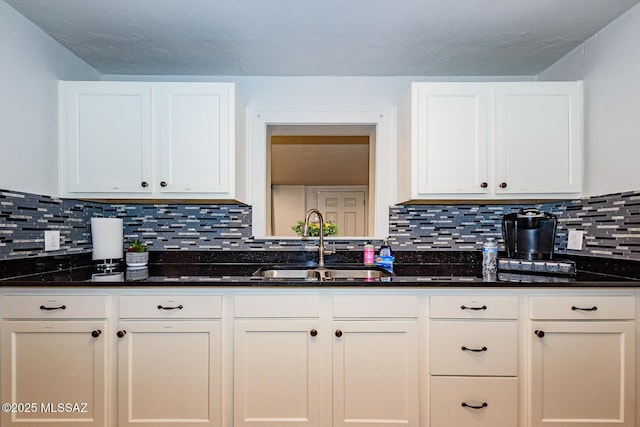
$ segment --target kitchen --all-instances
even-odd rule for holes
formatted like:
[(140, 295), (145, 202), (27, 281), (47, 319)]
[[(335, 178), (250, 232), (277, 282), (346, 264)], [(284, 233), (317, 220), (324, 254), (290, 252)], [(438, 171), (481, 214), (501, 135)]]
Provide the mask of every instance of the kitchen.
[[(58, 194), (58, 165), (50, 159), (57, 159), (57, 80), (150, 79), (155, 77), (102, 75), (41, 33), (6, 4), (1, 2), (2, 51), (13, 61), (3, 66), (2, 100), (0, 107), (3, 116), (2, 148), (11, 158), (0, 171), (3, 206), (19, 205), (20, 201), (27, 200), (28, 212), (21, 212), (9, 231), (23, 233), (9, 245), (0, 240), (0, 254), (4, 260), (18, 260), (43, 254), (41, 237), (22, 229), (24, 215), (39, 215), (62, 228), (62, 254), (90, 252), (91, 243), (88, 229), (76, 226), (97, 213), (118, 214), (135, 219), (136, 227), (126, 233), (133, 238), (150, 229), (149, 223), (139, 224), (139, 218), (148, 216), (150, 221), (175, 209), (186, 226), (194, 220), (215, 221), (214, 208), (223, 211), (222, 218), (232, 218), (227, 225), (235, 239), (214, 236), (200, 247), (197, 240), (185, 239), (177, 246), (205, 250), (298, 250), (303, 246), (297, 241), (251, 241), (251, 210), (244, 205), (196, 206), (189, 205), (173, 207), (109, 203), (105, 205), (49, 198)], [(638, 261), (637, 234), (633, 231), (638, 178), (635, 116), (638, 111), (635, 76), (640, 68), (640, 59), (633, 44), (637, 36), (639, 10), (635, 7), (549, 68), (526, 79), (549, 80), (583, 80), (585, 87), (585, 156), (583, 192), (585, 200), (544, 203), (544, 208), (560, 214), (561, 221), (557, 244), (559, 252), (566, 252), (566, 230), (572, 228), (585, 230), (584, 250), (571, 253), (609, 259)], [(338, 103), (344, 111), (378, 111), (392, 113), (395, 105), (413, 81), (430, 80), (424, 77), (280, 77), (222, 76), (197, 80), (234, 81), (244, 101), (254, 111), (332, 111)], [(389, 215), (389, 235), (395, 251), (428, 251), (433, 248), (456, 251), (480, 251), (477, 239), (465, 227), (499, 235), (498, 222), (512, 207), (501, 205), (455, 205), (393, 205)], [(414, 222), (424, 222), (425, 218), (445, 235), (408, 226)], [(160, 246), (170, 232), (161, 228), (156, 239)], [(465, 218), (469, 211), (473, 213), (479, 226), (469, 225)], [(582, 220), (592, 214), (603, 222)], [(448, 226), (458, 231), (452, 238)], [(487, 81), (498, 79), (484, 76)]]

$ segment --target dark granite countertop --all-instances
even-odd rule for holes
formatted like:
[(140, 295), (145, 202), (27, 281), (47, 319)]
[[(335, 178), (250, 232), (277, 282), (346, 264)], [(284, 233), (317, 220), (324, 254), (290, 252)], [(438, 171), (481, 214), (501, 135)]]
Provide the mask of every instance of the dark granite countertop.
[[(276, 264), (307, 264), (312, 267), (315, 253), (301, 252), (199, 252), (171, 251), (165, 252), (151, 252), (149, 265), (143, 268), (127, 269), (123, 266), (118, 270), (119, 275), (111, 275), (98, 272), (91, 261), (91, 254), (29, 259), (0, 263), (0, 287), (58, 287), (75, 286), (94, 287), (101, 286), (138, 287), (179, 286), (237, 287), (241, 286), (260, 287), (474, 287), (497, 288), (520, 287), (640, 287), (640, 263), (634, 261), (572, 257), (577, 267), (577, 274), (573, 276), (532, 275), (501, 272), (496, 281), (483, 281), (480, 268), (480, 254), (475, 252), (396, 252), (395, 276), (381, 279), (347, 279), (323, 281), (299, 279), (267, 279), (250, 276), (260, 267)], [(348, 252), (334, 256), (327, 261), (329, 265), (359, 265), (360, 254)]]

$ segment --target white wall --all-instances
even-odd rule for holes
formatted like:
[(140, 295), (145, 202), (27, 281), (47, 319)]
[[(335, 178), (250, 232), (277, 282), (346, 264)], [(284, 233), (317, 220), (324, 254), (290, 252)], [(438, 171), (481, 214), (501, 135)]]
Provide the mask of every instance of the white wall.
[(63, 79), (99, 80), (101, 75), (5, 3), (0, 0), (0, 157), (0, 188), (37, 194), (58, 195), (57, 176), (58, 171), (57, 156), (57, 80)]
[(538, 80), (584, 80), (585, 124), (585, 182), (584, 189), (585, 195), (600, 195), (640, 189), (640, 49), (638, 45), (640, 38), (640, 5), (637, 5), (538, 76)]

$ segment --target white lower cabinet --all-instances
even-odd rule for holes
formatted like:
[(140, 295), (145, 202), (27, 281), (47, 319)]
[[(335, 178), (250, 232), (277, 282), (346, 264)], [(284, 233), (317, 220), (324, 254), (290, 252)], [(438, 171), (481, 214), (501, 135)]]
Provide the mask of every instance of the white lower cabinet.
[(365, 320), (361, 321), (334, 321), (333, 368), (333, 427), (360, 426), (373, 426), (388, 427), (400, 425), (419, 426), (419, 381), (417, 321), (379, 320)]
[(552, 426), (563, 427), (587, 426), (592, 427), (621, 426), (635, 427), (636, 398), (635, 393), (635, 337), (636, 333), (635, 316), (635, 302), (633, 297), (585, 296), (578, 295), (573, 297), (535, 297), (530, 300), (530, 312), (532, 320), (529, 325), (531, 356), (530, 374), (532, 427)]
[(221, 426), (221, 327), (219, 318), (221, 314), (221, 298), (216, 296), (177, 295), (173, 296), (121, 296), (120, 301), (120, 318), (117, 331), (118, 379), (118, 427), (147, 425), (152, 426), (180, 427), (193, 425), (215, 427)]
[(638, 418), (638, 315), (640, 292), (602, 289), (507, 289), (478, 291), (469, 289), (336, 289), (204, 288), (49, 289), (0, 289), (2, 319), (0, 326), (0, 425), (30, 427), (124, 427), (128, 426), (287, 427), (636, 427)]
[(419, 306), (417, 295), (391, 295), (357, 294), (332, 295), (333, 328), (332, 344), (333, 364), (333, 427), (361, 426), (387, 427), (402, 425), (411, 427), (420, 425), (419, 408), (420, 369), (418, 328)]
[(430, 300), (430, 383), (429, 394), (431, 427), (513, 427), (518, 425), (518, 299), (512, 296), (487, 296), (447, 295), (443, 296), (432, 296)]
[(322, 406), (321, 383), (322, 379), (322, 343), (326, 342), (328, 331), (320, 328), (319, 317), (320, 304), (318, 295), (240, 295), (235, 297), (234, 306), (235, 317), (234, 328), (234, 427), (297, 426), (324, 427), (328, 421), (326, 413)]
[(108, 330), (104, 296), (59, 296), (53, 295), (25, 296), (3, 296), (3, 320), (1, 329), (0, 400), (3, 404), (0, 419), (0, 426), (40, 427), (45, 426), (68, 427), (95, 427), (107, 425)]
[(242, 320), (235, 323), (234, 375), (235, 415), (234, 426), (308, 426), (321, 427), (320, 418), (320, 355), (317, 335), (319, 327), (317, 320)]
[[(379, 296), (347, 296), (335, 297), (335, 306), (313, 294), (296, 297), (265, 295), (258, 299), (252, 296), (237, 296), (235, 304), (234, 409), (234, 423), (235, 427), (254, 426), (393, 426), (402, 425), (419, 427), (419, 386), (417, 319), (412, 320), (387, 318), (389, 307), (396, 307), (400, 312), (407, 313), (403, 305), (409, 301), (409, 316), (416, 316), (417, 306), (415, 295), (408, 299)], [(361, 302), (350, 312), (344, 312), (340, 309), (348, 306), (350, 300)], [(328, 313), (333, 306), (335, 319), (331, 323), (319, 313)]]

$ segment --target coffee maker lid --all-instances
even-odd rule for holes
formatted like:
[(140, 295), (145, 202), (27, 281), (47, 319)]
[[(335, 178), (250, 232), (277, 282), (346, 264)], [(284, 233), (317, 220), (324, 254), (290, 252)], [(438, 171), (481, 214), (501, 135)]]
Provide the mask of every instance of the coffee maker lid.
[(534, 218), (543, 218), (545, 217), (545, 213), (535, 208), (524, 208), (520, 210), (521, 211), (517, 214), (517, 218), (533, 219)]

